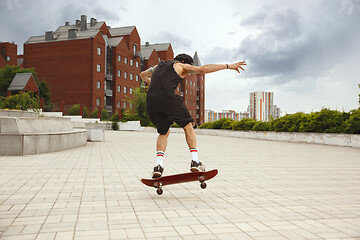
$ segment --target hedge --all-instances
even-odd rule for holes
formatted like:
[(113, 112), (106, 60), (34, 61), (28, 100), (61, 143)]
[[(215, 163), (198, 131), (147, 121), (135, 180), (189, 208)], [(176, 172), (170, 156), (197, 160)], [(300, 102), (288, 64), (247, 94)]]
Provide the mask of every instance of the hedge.
[(360, 108), (347, 112), (342, 112), (325, 108), (324, 107), (321, 111), (308, 114), (301, 112), (293, 114), (288, 114), (280, 118), (275, 119), (269, 122), (263, 122), (250, 119), (243, 119), (239, 121), (235, 121), (227, 118), (224, 118), (214, 122), (201, 124), (200, 128), (213, 129), (227, 129), (249, 131), (249, 130), (256, 131), (294, 132), (305, 132), (328, 133), (341, 133), (360, 134)]

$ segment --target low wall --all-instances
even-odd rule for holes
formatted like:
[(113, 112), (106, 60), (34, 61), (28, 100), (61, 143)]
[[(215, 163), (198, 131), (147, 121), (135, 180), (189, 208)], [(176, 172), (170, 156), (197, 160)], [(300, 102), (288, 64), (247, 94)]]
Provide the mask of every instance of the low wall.
[[(320, 144), (329, 145), (351, 147), (360, 148), (360, 134), (338, 134), (316, 133), (299, 133), (295, 132), (291, 133), (287, 132), (267, 132), (245, 131), (226, 130), (212, 129), (197, 129), (195, 130), (197, 135), (203, 135), (232, 137), (254, 139), (261, 140), (278, 141), (300, 143)], [(143, 127), (140, 131), (156, 132), (156, 128), (147, 127)], [(183, 133), (183, 129), (179, 128), (171, 128), (170, 132), (175, 133)]]
[(14, 110), (5, 110), (1, 109), (0, 112), (0, 117), (38, 117), (39, 115), (38, 113), (30, 111)]
[(81, 146), (85, 145), (87, 141), (87, 131), (84, 129), (74, 129), (70, 120), (61, 118), (32, 118), (0, 117), (0, 155), (10, 155), (15, 156), (37, 154), (58, 151)]

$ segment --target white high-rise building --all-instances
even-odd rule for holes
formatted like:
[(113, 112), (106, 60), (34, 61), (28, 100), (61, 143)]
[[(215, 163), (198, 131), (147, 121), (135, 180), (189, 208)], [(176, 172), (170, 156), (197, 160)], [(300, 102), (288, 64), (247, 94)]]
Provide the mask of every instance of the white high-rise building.
[(273, 105), (273, 99), (274, 95), (273, 92), (254, 92), (250, 93), (250, 103), (249, 108), (250, 118), (260, 121), (266, 121), (266, 122), (271, 120), (271, 117), (276, 118), (280, 116), (280, 109), (275, 105)]

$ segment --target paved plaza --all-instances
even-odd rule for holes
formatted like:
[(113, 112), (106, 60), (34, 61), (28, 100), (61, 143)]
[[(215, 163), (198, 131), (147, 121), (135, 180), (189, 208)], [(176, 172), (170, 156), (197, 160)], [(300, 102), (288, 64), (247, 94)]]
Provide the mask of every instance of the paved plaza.
[[(360, 149), (321, 145), (278, 142), (198, 135), (199, 156), (208, 169), (219, 168), (219, 175), (207, 182), (208, 187), (204, 190), (195, 182), (164, 186), (164, 194), (159, 197), (154, 189), (140, 183), (140, 178), (150, 178), (155, 158), (155, 147), (156, 133), (141, 132), (107, 131), (105, 142), (89, 142), (86, 146), (59, 152), (19, 157), (0, 157), (0, 240), (35, 239), (39, 240), (92, 239), (208, 239), (271, 240), (360, 239)], [(189, 171), (190, 157), (183, 134), (174, 133), (169, 136), (168, 148), (165, 155), (165, 175)]]

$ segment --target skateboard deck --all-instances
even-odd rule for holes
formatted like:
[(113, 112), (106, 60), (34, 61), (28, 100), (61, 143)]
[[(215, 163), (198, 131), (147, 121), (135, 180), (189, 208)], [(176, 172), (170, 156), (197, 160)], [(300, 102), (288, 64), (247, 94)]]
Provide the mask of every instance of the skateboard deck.
[(213, 178), (218, 174), (218, 170), (217, 169), (213, 169), (213, 170), (201, 172), (194, 172), (182, 173), (173, 175), (163, 176), (159, 178), (151, 179), (141, 179), (141, 182), (146, 185), (150, 187), (155, 187), (157, 190), (157, 192), (160, 196), (163, 192), (162, 187), (166, 185), (168, 185), (182, 183), (194, 181), (199, 181), (200, 183), (201, 188), (205, 189), (207, 185), (206, 185), (205, 181)]

